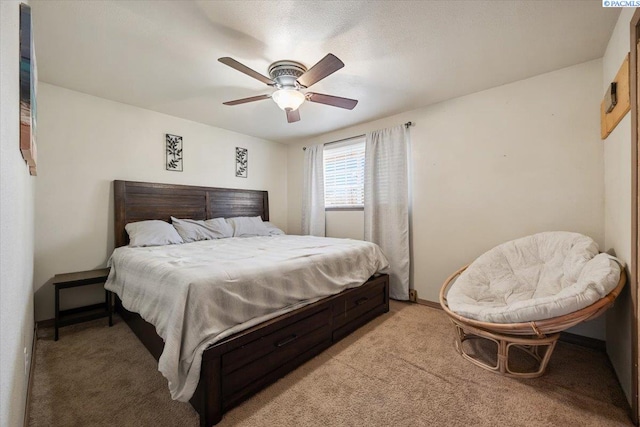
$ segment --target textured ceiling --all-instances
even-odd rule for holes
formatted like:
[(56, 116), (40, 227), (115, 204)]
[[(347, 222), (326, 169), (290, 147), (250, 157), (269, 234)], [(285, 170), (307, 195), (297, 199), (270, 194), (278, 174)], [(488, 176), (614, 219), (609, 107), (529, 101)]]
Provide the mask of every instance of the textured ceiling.
[[(602, 7), (600, 1), (361, 1), (78, 1), (31, 0), (40, 80), (93, 95), (267, 139), (286, 142), (365, 122), (601, 57), (620, 10)], [(230, 107), (221, 102), (272, 92), (263, 84), (216, 61), (218, 57), (229, 56), (266, 75), (269, 63), (287, 58), (311, 66), (329, 52), (341, 58), (347, 66), (312, 87), (312, 91), (358, 99), (360, 104), (352, 111), (307, 102), (300, 107), (301, 122), (287, 124), (285, 114), (270, 100)]]

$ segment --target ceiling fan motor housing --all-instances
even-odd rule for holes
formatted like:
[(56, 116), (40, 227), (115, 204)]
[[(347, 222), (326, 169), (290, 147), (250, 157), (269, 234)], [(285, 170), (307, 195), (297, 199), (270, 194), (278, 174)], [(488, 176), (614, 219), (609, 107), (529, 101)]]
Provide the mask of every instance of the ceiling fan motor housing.
[(300, 63), (293, 61), (283, 60), (272, 63), (269, 67), (268, 72), (272, 80), (276, 82), (276, 87), (281, 88), (279, 89), (286, 88), (296, 89), (302, 87), (297, 81), (298, 78), (307, 71), (306, 67)]

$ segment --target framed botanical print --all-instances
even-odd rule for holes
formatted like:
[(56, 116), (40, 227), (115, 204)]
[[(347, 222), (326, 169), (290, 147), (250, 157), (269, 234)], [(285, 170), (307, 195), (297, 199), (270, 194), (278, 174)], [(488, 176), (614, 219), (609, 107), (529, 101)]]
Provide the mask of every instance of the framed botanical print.
[(174, 135), (170, 134), (166, 134), (166, 169), (170, 171), (183, 171), (183, 141), (181, 136)]
[(247, 178), (248, 174), (248, 149), (239, 147), (236, 147), (236, 177), (240, 177)]

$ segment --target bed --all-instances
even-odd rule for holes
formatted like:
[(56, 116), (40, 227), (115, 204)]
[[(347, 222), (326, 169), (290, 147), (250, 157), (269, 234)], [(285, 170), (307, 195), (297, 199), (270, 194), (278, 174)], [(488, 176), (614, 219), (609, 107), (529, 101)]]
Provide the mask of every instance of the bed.
[[(222, 414), (379, 315), (389, 311), (388, 275), (375, 273), (364, 284), (318, 300), (223, 338), (209, 346), (203, 351), (197, 386), (189, 401), (199, 414), (201, 426), (211, 426), (220, 421)], [(269, 220), (268, 195), (265, 191), (228, 189), (123, 181), (114, 181), (115, 247), (119, 248), (128, 244), (128, 236), (125, 230), (125, 224), (145, 220), (158, 220), (169, 221), (170, 217), (201, 219), (242, 216), (260, 216), (265, 221)], [(125, 308), (120, 298), (116, 296), (116, 310), (155, 358), (160, 360), (165, 344), (153, 325), (147, 322), (138, 314)]]

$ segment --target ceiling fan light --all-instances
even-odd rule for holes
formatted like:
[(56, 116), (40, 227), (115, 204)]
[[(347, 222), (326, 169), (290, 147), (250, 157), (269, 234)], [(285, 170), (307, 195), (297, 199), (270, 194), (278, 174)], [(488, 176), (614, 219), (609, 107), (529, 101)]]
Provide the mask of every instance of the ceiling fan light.
[(301, 104), (305, 101), (305, 95), (301, 92), (297, 90), (293, 89), (280, 89), (272, 94), (272, 98), (281, 109), (285, 111), (288, 109), (295, 110), (299, 108)]

